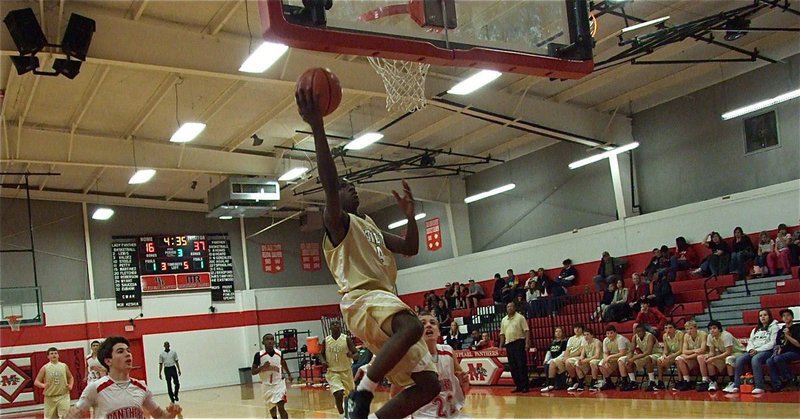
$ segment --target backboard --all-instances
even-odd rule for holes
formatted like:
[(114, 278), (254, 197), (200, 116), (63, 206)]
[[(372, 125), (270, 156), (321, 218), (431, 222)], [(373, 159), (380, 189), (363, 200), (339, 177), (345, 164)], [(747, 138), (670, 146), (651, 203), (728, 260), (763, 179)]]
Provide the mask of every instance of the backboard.
[(259, 0), (259, 6), (264, 40), (302, 49), (356, 55), (379, 57), (427, 63), (435, 65), (485, 69), (558, 78), (576, 79), (590, 73), (593, 69), (591, 36), (589, 32), (588, 0)]
[(0, 327), (9, 327), (7, 316), (20, 316), (19, 321), (22, 326), (29, 325), (37, 325), (43, 323), (42, 310), (42, 303), (40, 291), (39, 287), (15, 287), (11, 288), (0, 288), (0, 322)]

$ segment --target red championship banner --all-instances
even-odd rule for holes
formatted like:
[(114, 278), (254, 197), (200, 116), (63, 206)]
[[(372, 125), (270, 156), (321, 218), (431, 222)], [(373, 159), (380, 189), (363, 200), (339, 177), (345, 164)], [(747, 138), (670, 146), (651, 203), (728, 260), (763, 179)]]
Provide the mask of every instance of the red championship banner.
[(320, 243), (316, 242), (310, 243), (301, 243), (300, 246), (301, 263), (302, 271), (317, 271), (321, 269), (321, 254)]
[(265, 273), (278, 273), (283, 271), (284, 266), (283, 259), (282, 244), (274, 243), (261, 245), (262, 267)]
[(442, 240), (440, 228), (440, 218), (434, 218), (425, 222), (425, 229), (427, 248), (430, 251), (435, 251), (439, 250), (442, 246)]

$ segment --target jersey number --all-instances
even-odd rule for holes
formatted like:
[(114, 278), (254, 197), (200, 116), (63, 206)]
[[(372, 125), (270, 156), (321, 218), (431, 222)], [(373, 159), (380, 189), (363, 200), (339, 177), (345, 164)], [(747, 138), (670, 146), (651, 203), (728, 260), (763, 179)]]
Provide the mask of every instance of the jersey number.
[(450, 393), (445, 400), (441, 396), (437, 396), (432, 402), (437, 406), (437, 417), (450, 417), (456, 413), (456, 408), (453, 402), (454, 397)]

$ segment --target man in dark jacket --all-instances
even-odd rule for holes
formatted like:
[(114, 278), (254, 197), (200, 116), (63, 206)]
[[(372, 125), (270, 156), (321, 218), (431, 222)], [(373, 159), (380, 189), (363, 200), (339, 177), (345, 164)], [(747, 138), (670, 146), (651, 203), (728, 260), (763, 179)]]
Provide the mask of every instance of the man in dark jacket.
[(601, 292), (607, 289), (609, 283), (614, 283), (621, 278), (625, 267), (627, 263), (625, 259), (613, 257), (610, 256), (609, 252), (605, 251), (603, 254), (598, 266), (597, 274), (593, 279), (596, 291)]

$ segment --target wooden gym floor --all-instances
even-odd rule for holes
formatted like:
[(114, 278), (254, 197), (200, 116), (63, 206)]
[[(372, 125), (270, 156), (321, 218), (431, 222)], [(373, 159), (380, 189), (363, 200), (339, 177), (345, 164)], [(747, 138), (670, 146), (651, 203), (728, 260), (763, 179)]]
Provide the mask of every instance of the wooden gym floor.
[[(759, 396), (743, 395), (727, 395), (721, 392), (709, 393), (660, 391), (655, 393), (606, 391), (598, 393), (569, 393), (562, 391), (543, 395), (537, 390), (518, 396), (510, 393), (510, 387), (475, 387), (468, 396), (463, 415), (476, 418), (592, 417), (627, 418), (654, 418), (661, 417), (684, 418), (694, 417), (721, 418), (797, 418), (800, 414), (800, 391), (764, 394)], [(268, 417), (263, 404), (256, 399), (241, 400), (240, 386), (225, 387), (181, 392), (180, 396), (185, 418), (237, 418), (246, 417), (259, 418)], [(287, 411), (292, 418), (338, 418), (330, 393), (324, 389), (303, 387), (291, 387), (288, 396)], [(40, 411), (1, 416), (3, 417), (43, 417)], [(387, 399), (388, 393), (382, 392), (377, 395), (373, 406), (379, 406)], [(166, 394), (156, 396), (157, 402), (163, 407), (170, 402)], [(260, 386), (255, 385), (256, 395)], [(165, 385), (162, 381), (155, 385)]]

